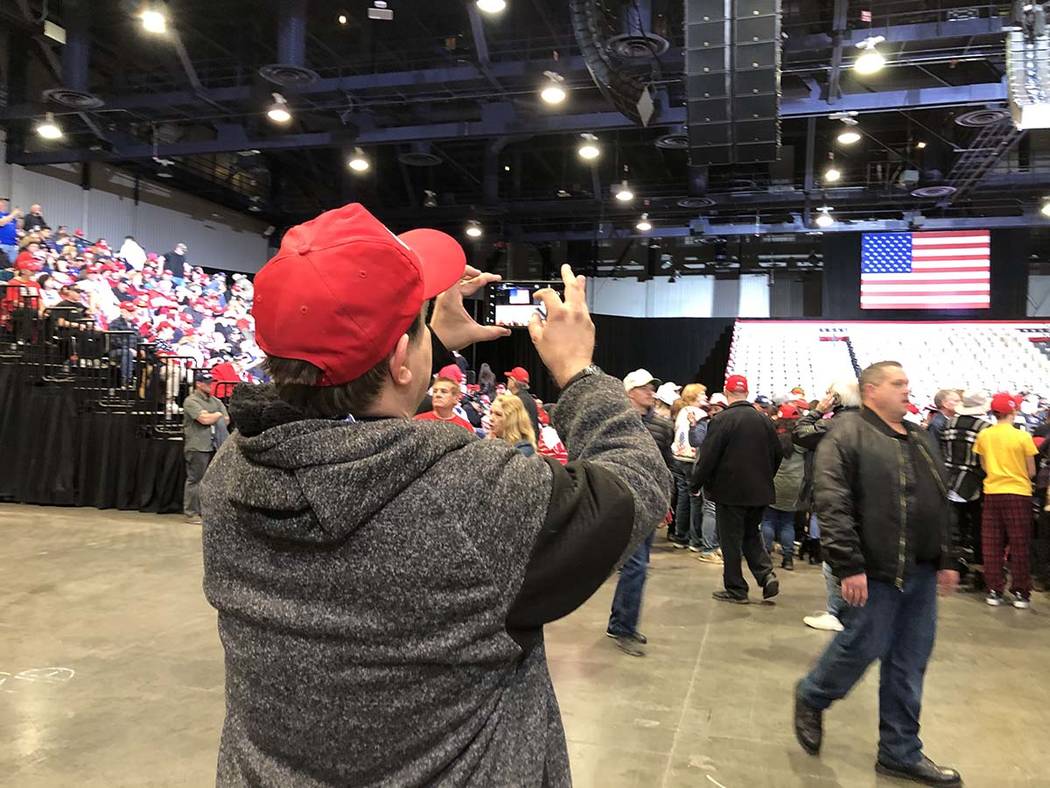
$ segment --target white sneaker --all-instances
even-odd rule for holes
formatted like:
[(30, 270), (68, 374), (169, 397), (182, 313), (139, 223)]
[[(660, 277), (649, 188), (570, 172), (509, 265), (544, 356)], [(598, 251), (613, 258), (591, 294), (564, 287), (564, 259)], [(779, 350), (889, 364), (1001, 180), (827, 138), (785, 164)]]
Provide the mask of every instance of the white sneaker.
[(843, 631), (844, 627), (840, 620), (829, 612), (825, 611), (818, 615), (806, 616), (803, 620), (806, 625), (817, 630), (839, 632)]

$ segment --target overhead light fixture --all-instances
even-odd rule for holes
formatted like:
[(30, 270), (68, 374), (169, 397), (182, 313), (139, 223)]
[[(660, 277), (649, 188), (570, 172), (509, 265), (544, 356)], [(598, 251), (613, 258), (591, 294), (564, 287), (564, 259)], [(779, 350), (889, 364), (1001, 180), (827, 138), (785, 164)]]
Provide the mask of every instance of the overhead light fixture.
[(143, 9), (140, 13), (139, 16), (143, 29), (148, 33), (161, 35), (167, 32), (167, 17), (165, 11), (162, 6), (154, 5)]
[(355, 147), (353, 152), (347, 163), (348, 167), (353, 171), (357, 173), (364, 173), (370, 169), (370, 163), (363, 151), (360, 147)]
[(921, 141), (917, 142), (915, 147), (920, 150), (924, 150), (927, 146), (927, 143), (924, 141)]
[(468, 221), (465, 231), (466, 235), (470, 238), (477, 239), (483, 235), (483, 230), (479, 222), (475, 220)]
[(829, 152), (828, 156), (829, 160), (829, 164), (822, 177), (823, 183), (837, 183), (841, 178), (841, 172), (834, 163), (834, 153)]
[(634, 199), (634, 193), (630, 188), (627, 180), (625, 178), (616, 188), (614, 195), (615, 199), (621, 202), (629, 202)]
[(601, 150), (598, 144), (598, 138), (593, 134), (584, 132), (581, 136), (581, 141), (577, 149), (578, 156), (583, 160), (592, 161), (598, 158), (601, 154)]
[(63, 131), (56, 121), (52, 112), (47, 112), (43, 120), (38, 123), (36, 127), (36, 133), (42, 138), (48, 140), (55, 140), (63, 138)]
[(828, 206), (823, 206), (818, 209), (818, 214), (813, 221), (815, 225), (820, 228), (826, 228), (831, 226), (834, 224), (834, 220), (831, 215), (832, 208)]
[(859, 124), (856, 118), (856, 112), (839, 112), (829, 116), (831, 120), (837, 120), (842, 122), (845, 126), (836, 137), (836, 141), (840, 144), (845, 145), (851, 145), (861, 140), (862, 136), (858, 128)]
[(348, 22), (348, 16), (344, 13), (338, 14), (337, 20), (340, 25), (346, 25)]
[(560, 74), (552, 71), (545, 71), (544, 74), (546, 80), (540, 91), (540, 96), (543, 101), (550, 105), (557, 105), (563, 103), (567, 97), (567, 91), (564, 86), (565, 80)]
[(877, 50), (877, 45), (886, 39), (882, 36), (872, 36), (858, 43), (857, 47), (862, 50), (860, 55), (854, 60), (853, 68), (858, 74), (867, 75), (873, 74), (881, 70), (886, 65), (886, 58)]
[(1043, 216), (1050, 218), (1050, 197), (1046, 197), (1043, 201), (1040, 211)]
[(437, 193), (431, 190), (424, 190), (423, 208), (434, 208), (438, 207)]
[(506, 0), (476, 0), (475, 4), (478, 10), (486, 14), (493, 15), (503, 12), (506, 8)]
[(647, 213), (643, 213), (640, 218), (635, 227), (638, 231), (643, 232), (647, 232), (652, 229), (652, 225), (649, 220)]
[(273, 93), (272, 95), (274, 102), (268, 110), (267, 114), (268, 118), (274, 122), (283, 124), (291, 121), (292, 115), (288, 107), (287, 100), (279, 93)]

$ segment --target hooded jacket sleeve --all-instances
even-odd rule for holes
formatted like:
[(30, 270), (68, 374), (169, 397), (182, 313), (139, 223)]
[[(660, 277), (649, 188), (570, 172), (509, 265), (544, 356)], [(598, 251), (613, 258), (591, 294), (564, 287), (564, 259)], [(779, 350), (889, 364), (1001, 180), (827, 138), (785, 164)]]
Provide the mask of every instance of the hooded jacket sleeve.
[(796, 445), (814, 452), (821, 440), (830, 428), (832, 422), (823, 418), (824, 414), (818, 411), (813, 410), (800, 417), (793, 430), (793, 440)]
[(856, 513), (852, 482), (857, 472), (856, 447), (851, 445), (850, 438), (855, 436), (854, 430), (835, 430), (819, 443), (815, 458), (814, 500), (816, 512), (821, 530), (821, 540), (825, 559), (831, 567), (833, 574), (840, 579), (865, 572), (865, 561), (861, 546), (858, 519)]
[(698, 450), (697, 457), (693, 472), (690, 488), (691, 493), (696, 494), (703, 490), (720, 461), (725, 447), (726, 437), (726, 432), (722, 427), (725, 420), (711, 419), (706, 436), (701, 446)]
[(621, 382), (603, 374), (581, 378), (562, 393), (552, 422), (570, 452), (567, 466), (546, 457), (552, 473), (552, 488), (547, 514), (526, 567), (524, 582), (507, 615), (507, 626), (511, 631), (533, 629), (566, 615), (587, 600), (617, 566), (623, 562), (654, 529), (666, 512), (670, 497), (671, 477), (659, 450), (636, 414), (630, 410)]

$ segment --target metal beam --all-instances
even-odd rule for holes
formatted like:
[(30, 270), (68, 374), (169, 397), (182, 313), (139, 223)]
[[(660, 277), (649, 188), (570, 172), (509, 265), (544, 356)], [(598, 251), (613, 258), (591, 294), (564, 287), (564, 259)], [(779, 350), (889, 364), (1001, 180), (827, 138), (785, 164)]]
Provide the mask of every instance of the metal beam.
[(827, 97), (827, 101), (831, 103), (837, 100), (841, 94), (840, 84), (845, 35), (847, 26), (848, 0), (835, 0), (833, 13), (832, 34), (833, 47), (830, 68)]

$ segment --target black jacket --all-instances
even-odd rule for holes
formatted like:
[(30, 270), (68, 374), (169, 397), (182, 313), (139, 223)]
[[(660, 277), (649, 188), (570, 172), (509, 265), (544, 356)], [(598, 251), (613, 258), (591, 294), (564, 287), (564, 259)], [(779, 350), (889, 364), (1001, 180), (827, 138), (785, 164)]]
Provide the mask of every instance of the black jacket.
[[(925, 542), (934, 539), (941, 545), (937, 562), (941, 568), (955, 568), (958, 542), (953, 511), (947, 499), (944, 465), (939, 449), (924, 430), (906, 422), (906, 441), (895, 437), (894, 431), (869, 409), (836, 417), (834, 427), (820, 443), (816, 453), (814, 496), (825, 556), (835, 576), (841, 578), (865, 572), (869, 578), (902, 586), (908, 565), (914, 561), (916, 534)], [(923, 517), (909, 520), (916, 512), (924, 512)]]
[(673, 458), (672, 447), (674, 436), (674, 427), (670, 420), (655, 414), (655, 410), (651, 409), (642, 416), (642, 420), (655, 441), (668, 468), (672, 467)]
[(807, 450), (804, 460), (804, 474), (799, 496), (800, 504), (809, 512), (814, 511), (813, 498), (813, 487), (815, 452), (821, 440), (837, 421), (840, 415), (849, 412), (856, 412), (859, 408), (837, 406), (832, 411), (832, 419), (823, 419), (824, 414), (817, 410), (813, 410), (800, 417), (793, 430), (793, 440), (796, 445)]
[(747, 400), (732, 404), (710, 422), (705, 440), (699, 449), (690, 487), (695, 494), (703, 490), (707, 499), (720, 504), (739, 506), (766, 506), (775, 501), (774, 478), (783, 458), (783, 450), (771, 420), (759, 412)]
[(527, 413), (535, 435), (538, 437), (540, 429), (538, 419), (538, 411), (535, 400), (532, 396), (527, 386), (519, 384), (519, 388), (516, 395), (522, 403)]

